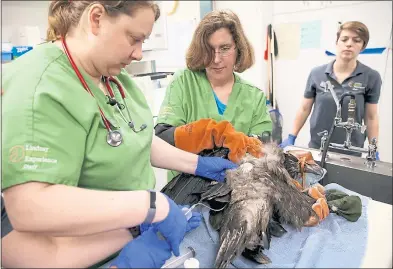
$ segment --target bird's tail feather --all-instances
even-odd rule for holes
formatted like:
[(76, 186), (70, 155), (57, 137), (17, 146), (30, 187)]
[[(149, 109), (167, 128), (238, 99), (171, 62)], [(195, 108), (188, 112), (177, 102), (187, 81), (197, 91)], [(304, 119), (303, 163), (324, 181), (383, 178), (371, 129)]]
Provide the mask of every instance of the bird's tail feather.
[(246, 235), (245, 230), (246, 223), (243, 221), (243, 225), (233, 230), (225, 229), (222, 235), (220, 236), (221, 240), (220, 248), (217, 255), (215, 263), (215, 268), (227, 268), (230, 262), (244, 250), (244, 243)]

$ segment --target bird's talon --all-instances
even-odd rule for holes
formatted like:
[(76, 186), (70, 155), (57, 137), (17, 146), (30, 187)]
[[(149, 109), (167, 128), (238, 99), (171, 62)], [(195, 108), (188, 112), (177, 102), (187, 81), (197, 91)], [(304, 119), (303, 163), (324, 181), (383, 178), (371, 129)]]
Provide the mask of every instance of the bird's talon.
[(329, 209), (326, 200), (322, 198), (320, 198), (313, 204), (312, 208), (316, 213), (318, 216), (320, 221), (321, 221), (327, 217), (329, 213)]
[(324, 191), (323, 189), (323, 193), (321, 193), (318, 187), (319, 186), (313, 186), (308, 189), (308, 195), (316, 200), (320, 199), (321, 198), (325, 198)]
[(303, 189), (301, 185), (297, 180), (293, 179), (292, 178), (292, 182), (299, 191), (302, 191)]
[(305, 222), (304, 226), (307, 227), (309, 227), (316, 226), (319, 222), (318, 218), (314, 216), (311, 216), (309, 220)]

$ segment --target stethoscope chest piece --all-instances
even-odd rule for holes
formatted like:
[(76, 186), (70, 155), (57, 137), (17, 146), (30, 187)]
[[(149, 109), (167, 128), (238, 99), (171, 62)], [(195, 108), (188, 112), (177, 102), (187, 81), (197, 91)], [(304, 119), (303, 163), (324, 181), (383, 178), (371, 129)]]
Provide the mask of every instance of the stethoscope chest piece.
[(122, 136), (120, 132), (116, 130), (112, 130), (107, 133), (107, 142), (110, 146), (115, 147), (119, 146), (122, 142)]

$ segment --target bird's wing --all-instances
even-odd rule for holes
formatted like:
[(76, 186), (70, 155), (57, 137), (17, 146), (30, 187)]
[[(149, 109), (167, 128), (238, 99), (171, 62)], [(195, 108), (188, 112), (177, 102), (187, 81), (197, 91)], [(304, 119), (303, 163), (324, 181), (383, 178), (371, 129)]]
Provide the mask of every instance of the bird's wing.
[(271, 214), (271, 208), (269, 199), (263, 199), (261, 196), (260, 199), (253, 199), (243, 200), (230, 205), (226, 212), (220, 232), (220, 247), (216, 258), (215, 265), (216, 268), (226, 268), (230, 262), (231, 262), (247, 248), (253, 248), (260, 243), (260, 237), (261, 229), (266, 230), (267, 225)]
[[(168, 184), (164, 186), (161, 192), (165, 194), (179, 205), (193, 205), (203, 200), (207, 200), (212, 208), (216, 208), (211, 204), (215, 202), (215, 198), (219, 198), (218, 205), (221, 209), (222, 204), (228, 203), (230, 198), (230, 188), (226, 183), (215, 182), (205, 178), (185, 173), (181, 173), (172, 179)], [(202, 151), (199, 155), (204, 156), (213, 156), (226, 158), (228, 151), (225, 147), (219, 149)]]

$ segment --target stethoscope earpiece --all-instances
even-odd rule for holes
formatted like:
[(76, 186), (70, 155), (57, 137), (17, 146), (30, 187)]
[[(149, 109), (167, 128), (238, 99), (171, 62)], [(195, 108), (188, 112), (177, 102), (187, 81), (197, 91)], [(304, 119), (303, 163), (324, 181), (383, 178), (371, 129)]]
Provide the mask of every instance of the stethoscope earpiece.
[(132, 121), (128, 123), (129, 127), (135, 132), (137, 133), (145, 129), (147, 126), (146, 124), (142, 124), (139, 129), (140, 130), (136, 130), (133, 122)]

